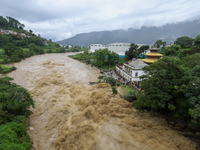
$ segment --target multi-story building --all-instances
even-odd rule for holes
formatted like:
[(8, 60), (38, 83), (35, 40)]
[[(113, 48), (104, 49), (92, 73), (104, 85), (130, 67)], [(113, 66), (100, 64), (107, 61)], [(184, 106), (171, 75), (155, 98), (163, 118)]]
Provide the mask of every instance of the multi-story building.
[(125, 79), (132, 82), (133, 81), (140, 81), (139, 77), (144, 74), (144, 71), (141, 69), (145, 66), (149, 66), (147, 64), (142, 61), (140, 60), (142, 59), (133, 59), (132, 61), (128, 63), (124, 63), (123, 66), (124, 67), (116, 66), (116, 72), (120, 75)]
[(95, 52), (95, 50), (103, 49), (108, 48), (103, 44), (92, 44), (91, 43), (89, 52), (93, 52), (91, 53)]

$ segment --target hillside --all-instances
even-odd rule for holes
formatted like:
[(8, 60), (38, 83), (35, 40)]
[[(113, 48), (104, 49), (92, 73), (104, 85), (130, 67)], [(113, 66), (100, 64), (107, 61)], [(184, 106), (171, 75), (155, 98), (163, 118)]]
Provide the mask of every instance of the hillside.
[(148, 27), (144, 26), (140, 29), (136, 29), (130, 28), (128, 30), (124, 30), (104, 31), (94, 32), (77, 34), (76, 36), (60, 41), (57, 41), (57, 43), (62, 44), (83, 45), (87, 46), (91, 44), (97, 43), (102, 44), (107, 44), (117, 42), (137, 43), (146, 44), (153, 44), (159, 39), (161, 39), (165, 41), (169, 44), (173, 42), (179, 37), (184, 36), (188, 36), (193, 38), (200, 34), (200, 20), (196, 20), (192, 21), (188, 21), (171, 24), (167, 24), (163, 26), (159, 27), (151, 26), (153, 27)]

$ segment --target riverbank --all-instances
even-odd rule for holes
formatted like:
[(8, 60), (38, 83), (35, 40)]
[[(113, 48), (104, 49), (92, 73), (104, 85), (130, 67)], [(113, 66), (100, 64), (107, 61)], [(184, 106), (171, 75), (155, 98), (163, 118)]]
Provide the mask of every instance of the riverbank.
[(16, 67), (3, 65), (0, 64), (0, 74), (3, 74), (8, 73), (17, 69)]

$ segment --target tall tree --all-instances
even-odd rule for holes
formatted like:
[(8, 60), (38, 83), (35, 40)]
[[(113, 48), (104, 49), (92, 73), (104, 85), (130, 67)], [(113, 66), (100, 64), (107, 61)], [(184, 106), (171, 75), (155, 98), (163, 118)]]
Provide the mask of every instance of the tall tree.
[(125, 56), (127, 60), (132, 60), (132, 58), (137, 58), (139, 54), (138, 49), (138, 45), (137, 45), (133, 43), (131, 43), (131, 45), (128, 51), (125, 52)]
[(194, 45), (200, 45), (200, 33), (194, 40)]
[(157, 40), (154, 45), (155, 47), (160, 48), (162, 45), (162, 47), (166, 46), (166, 42), (161, 40)]
[[(138, 53), (141, 54), (145, 52), (145, 50), (148, 50), (149, 49), (149, 45), (143, 45), (138, 49)], [(144, 58), (144, 55), (143, 56)]]
[(4, 17), (0, 16), (0, 26), (3, 27), (7, 27), (8, 26), (8, 22)]

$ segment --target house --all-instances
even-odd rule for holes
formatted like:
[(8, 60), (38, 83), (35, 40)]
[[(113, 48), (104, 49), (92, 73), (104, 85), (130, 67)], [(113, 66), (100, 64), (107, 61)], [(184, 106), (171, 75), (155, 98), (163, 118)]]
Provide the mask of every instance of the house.
[(103, 49), (108, 48), (103, 44), (90, 44), (90, 48), (89, 52), (93, 52), (91, 53), (95, 52), (95, 50)]
[(144, 75), (144, 71), (141, 69), (145, 66), (147, 66), (149, 65), (145, 63), (140, 59), (134, 59), (133, 57), (133, 60), (127, 63), (125, 63), (123, 64), (123, 68), (120, 66), (116, 66), (116, 72), (120, 75), (125, 79), (132, 82), (133, 81), (142, 81), (138, 78), (142, 75)]
[(13, 35), (17, 35), (17, 32), (13, 32), (12, 36)]
[(44, 45), (48, 45), (47, 41), (44, 41), (43, 43)]
[(31, 38), (33, 36), (29, 35), (26, 35), (27, 38)]
[(20, 33), (20, 37), (22, 38), (26, 37), (26, 34), (22, 33)]
[(0, 29), (0, 33), (3, 34), (5, 33), (5, 30), (4, 29)]

